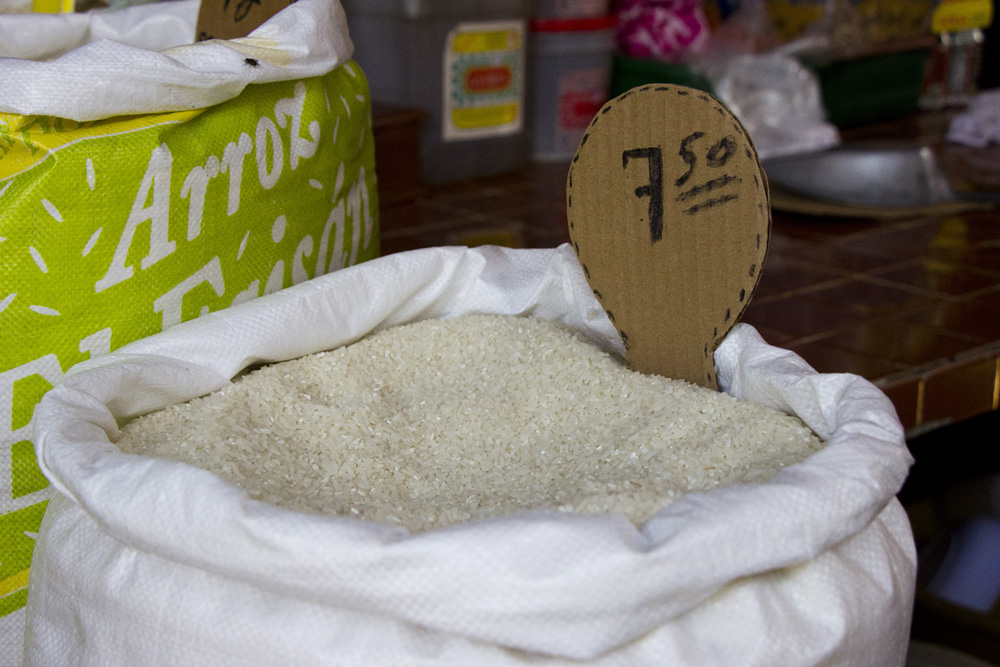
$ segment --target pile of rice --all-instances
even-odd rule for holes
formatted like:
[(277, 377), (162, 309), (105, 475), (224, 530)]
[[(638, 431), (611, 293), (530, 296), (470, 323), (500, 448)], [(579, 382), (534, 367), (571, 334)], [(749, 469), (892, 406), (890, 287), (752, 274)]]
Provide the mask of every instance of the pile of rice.
[(587, 512), (621, 512), (638, 525), (684, 493), (738, 483), (766, 481), (782, 468), (820, 449), (820, 441), (798, 418), (681, 381), (633, 372), (584, 337), (551, 320), (505, 316), (470, 316), (451, 320), (429, 320), (379, 331), (350, 346), (256, 369), (216, 393), (139, 418), (124, 427), (118, 446), (122, 451), (183, 461), (214, 472), (247, 491), (252, 498), (295, 510), (395, 523), (415, 532), (474, 519), (536, 509)]

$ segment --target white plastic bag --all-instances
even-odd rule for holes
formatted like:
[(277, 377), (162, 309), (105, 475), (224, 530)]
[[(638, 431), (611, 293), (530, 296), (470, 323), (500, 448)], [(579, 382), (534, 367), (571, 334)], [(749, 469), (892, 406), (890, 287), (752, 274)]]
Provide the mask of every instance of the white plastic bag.
[(113, 443), (118, 421), (219, 389), (244, 367), (349, 344), (375, 329), (426, 318), (447, 318), (475, 312), (528, 315), (564, 321), (610, 351), (621, 353), (620, 341), (590, 291), (570, 247), (548, 250), (434, 248), (383, 257), (187, 323), (76, 367), (42, 401), (36, 414), (36, 438), (44, 471), (60, 492), (42, 523), (28, 599), (27, 665), (195, 666), (322, 665), (613, 665), (901, 666), (904, 662), (915, 574), (915, 555), (907, 518), (895, 497), (911, 461), (889, 399), (867, 381), (852, 375), (818, 375), (796, 355), (768, 345), (747, 325), (736, 326), (715, 354), (720, 382), (729, 393), (796, 413), (828, 443), (823, 450), (764, 484), (732, 487), (684, 496), (638, 530), (622, 516), (533, 512), (463, 524), (413, 536), (396, 526), (293, 512), (254, 501), (220, 478), (181, 463), (118, 453)]
[[(354, 51), (341, 3), (328, 0), (303, 0), (270, 18), (245, 38), (193, 42), (199, 0), (140, 5), (120, 11), (59, 15), (10, 15), (0, 23), (0, 56), (11, 58), (2, 62), (3, 94), (0, 98), (0, 113), (51, 116), (85, 122), (120, 115), (146, 114), (207, 108), (234, 98), (248, 85), (320, 76), (347, 62)], [(257, 59), (259, 67), (247, 66), (246, 57)]]
[(984, 148), (992, 143), (1000, 145), (1000, 89), (981, 91), (973, 98), (966, 108), (951, 119), (946, 137), (948, 141), (976, 148)]
[[(0, 24), (0, 56), (31, 61), (51, 61), (77, 48), (92, 44), (100, 39), (107, 39), (145, 51), (159, 51), (193, 42), (200, 0), (176, 0), (155, 6), (142, 5), (114, 11), (103, 10), (53, 14), (29, 12), (18, 16), (7, 16)], [(50, 71), (76, 66), (78, 75), (87, 76), (86, 59), (74, 58), (68, 62), (40, 66)], [(87, 47), (104, 61), (102, 52), (109, 44)], [(65, 90), (49, 91), (45, 95), (66, 95)], [(128, 104), (127, 98), (116, 101), (119, 105)], [(25, 63), (4, 63), (6, 67)], [(124, 71), (122, 76), (135, 76)]]
[[(761, 160), (787, 155), (822, 150), (840, 144), (841, 138), (838, 129), (828, 121), (818, 75), (802, 64), (798, 55), (827, 47), (829, 40), (815, 33), (822, 29), (818, 24), (797, 39), (782, 43), (767, 3), (762, 0), (745, 1), (711, 36), (704, 47), (692, 60), (692, 66), (711, 81), (714, 93), (740, 120), (752, 137), (757, 152)], [(800, 3), (798, 9), (809, 11)]]

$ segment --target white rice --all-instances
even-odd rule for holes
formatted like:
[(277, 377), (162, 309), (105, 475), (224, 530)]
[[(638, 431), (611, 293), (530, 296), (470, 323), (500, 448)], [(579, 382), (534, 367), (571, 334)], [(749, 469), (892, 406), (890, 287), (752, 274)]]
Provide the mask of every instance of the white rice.
[(180, 460), (214, 472), (247, 491), (252, 498), (299, 511), (331, 514), (399, 524), (414, 532), (470, 520), (536, 509), (584, 512), (620, 512), (639, 525), (682, 494), (731, 484), (761, 482), (821, 448), (821, 441), (796, 417), (677, 380), (635, 373), (582, 336), (555, 322), (506, 316), (471, 316), (452, 320), (430, 320), (379, 331), (350, 346), (260, 368), (216, 393), (139, 418), (125, 426), (118, 446), (122, 451)]

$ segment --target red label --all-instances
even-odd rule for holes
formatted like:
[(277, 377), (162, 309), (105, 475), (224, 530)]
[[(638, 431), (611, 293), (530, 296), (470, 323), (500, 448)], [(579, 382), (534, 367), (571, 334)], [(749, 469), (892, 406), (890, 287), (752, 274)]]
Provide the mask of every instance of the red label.
[(600, 91), (574, 91), (564, 93), (559, 100), (559, 122), (561, 127), (565, 129), (579, 129), (586, 128), (592, 119), (601, 109), (605, 100), (605, 95)]
[(467, 91), (476, 93), (504, 91), (511, 83), (511, 71), (506, 65), (471, 69), (465, 73), (464, 84)]

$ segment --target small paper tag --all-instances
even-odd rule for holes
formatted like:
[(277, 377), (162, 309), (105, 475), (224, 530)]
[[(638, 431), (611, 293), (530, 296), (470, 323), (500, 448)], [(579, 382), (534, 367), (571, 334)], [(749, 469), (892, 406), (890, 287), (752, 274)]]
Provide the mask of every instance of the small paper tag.
[(212, 39), (231, 39), (246, 36), (274, 15), (296, 0), (202, 0), (196, 28), (197, 42)]
[(657, 84), (634, 89), (605, 104), (591, 122), (571, 164), (567, 182), (567, 211), (571, 239), (591, 287), (625, 342), (627, 365), (638, 371), (682, 379), (705, 386), (716, 387), (713, 352), (744, 311), (759, 280), (769, 240), (770, 214), (766, 181), (751, 140), (738, 120), (715, 97), (694, 88)]

